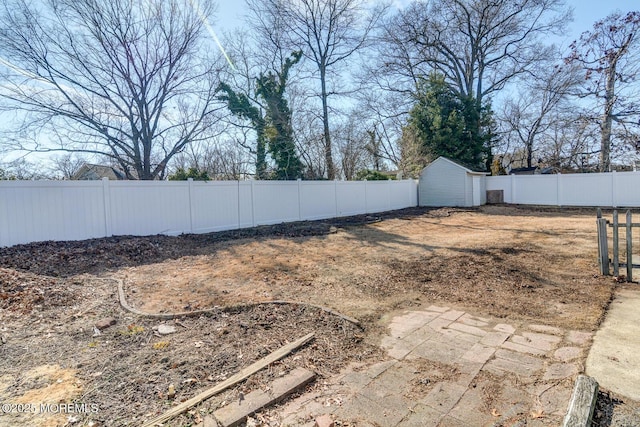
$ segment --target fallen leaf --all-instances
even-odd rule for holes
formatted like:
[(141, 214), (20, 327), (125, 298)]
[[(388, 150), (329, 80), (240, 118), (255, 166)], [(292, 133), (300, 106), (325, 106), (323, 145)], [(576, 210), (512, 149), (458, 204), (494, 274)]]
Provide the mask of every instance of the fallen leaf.
[(492, 416), (496, 417), (500, 417), (502, 415), (497, 411), (498, 410), (494, 408), (491, 412)]
[(533, 411), (530, 412), (530, 414), (531, 418), (536, 419), (545, 417), (544, 416), (544, 411), (541, 409)]
[(163, 349), (168, 347), (170, 343), (167, 341), (159, 341), (155, 343), (152, 346), (153, 349), (158, 350)]

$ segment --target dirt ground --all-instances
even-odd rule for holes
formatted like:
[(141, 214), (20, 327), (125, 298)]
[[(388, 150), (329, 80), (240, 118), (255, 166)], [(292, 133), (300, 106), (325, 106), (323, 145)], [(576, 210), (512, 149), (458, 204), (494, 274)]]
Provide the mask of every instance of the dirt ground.
[[(435, 303), (452, 305), (478, 314), (588, 331), (596, 330), (613, 295), (614, 281), (598, 276), (594, 210), (488, 206), (477, 209), (408, 209), (383, 214), (280, 225), (202, 235), (135, 237), (118, 237), (78, 242), (49, 242), (0, 248), (0, 402), (14, 402), (7, 414), (0, 413), (0, 426), (25, 425), (55, 426), (68, 425), (116, 426), (137, 424), (210, 387), (281, 346), (311, 331), (317, 332), (314, 342), (245, 382), (178, 417), (168, 425), (193, 425), (225, 400), (237, 398), (241, 391), (254, 389), (294, 367), (305, 366), (327, 377), (352, 362), (370, 363), (385, 357), (375, 344), (385, 328), (380, 320), (388, 312)], [(167, 322), (126, 312), (118, 303), (115, 277), (122, 280), (129, 305), (149, 313), (169, 313), (211, 309), (210, 313)], [(362, 321), (363, 329), (329, 312), (303, 304), (255, 304), (276, 299), (323, 306)], [(94, 328), (96, 322), (112, 317), (117, 323), (99, 332)], [(156, 329), (162, 322), (175, 327), (177, 332), (162, 336)], [(171, 384), (177, 393), (168, 397)]]

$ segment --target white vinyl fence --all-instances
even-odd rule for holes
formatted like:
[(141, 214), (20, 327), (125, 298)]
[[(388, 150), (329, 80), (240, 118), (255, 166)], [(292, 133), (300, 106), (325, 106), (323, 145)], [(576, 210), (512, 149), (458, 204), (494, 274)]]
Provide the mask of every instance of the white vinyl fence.
[(105, 181), (0, 181), (0, 247), (47, 240), (79, 240), (117, 235), (138, 235), (203, 233), (302, 220), (312, 220), (394, 210), (417, 205), (417, 182), (412, 180), (396, 181), (239, 181), (212, 182), (178, 181)]
[(633, 207), (640, 207), (640, 172), (613, 172), (609, 173), (538, 175), (526, 175), (492, 176), (486, 178), (487, 190), (503, 190), (504, 202), (512, 204), (523, 204), (569, 206)]

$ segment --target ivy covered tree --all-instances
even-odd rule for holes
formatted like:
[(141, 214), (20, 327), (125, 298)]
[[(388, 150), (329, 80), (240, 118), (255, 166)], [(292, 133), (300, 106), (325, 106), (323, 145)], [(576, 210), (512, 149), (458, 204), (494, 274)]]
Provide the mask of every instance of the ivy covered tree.
[(291, 112), (285, 97), (285, 92), (289, 71), (301, 58), (302, 53), (298, 51), (293, 53), (284, 63), (281, 72), (277, 74), (270, 72), (261, 75), (256, 79), (257, 87), (256, 93), (264, 102), (266, 109), (265, 119), (266, 125), (263, 131), (268, 144), (268, 150), (276, 165), (274, 178), (282, 180), (302, 178), (303, 166), (296, 152), (291, 117)]
[[(296, 152), (293, 130), (291, 123), (291, 111), (285, 96), (286, 86), (290, 70), (301, 58), (301, 52), (294, 52), (284, 63), (280, 71), (276, 72), (261, 73), (256, 79), (256, 100), (251, 100), (245, 93), (237, 93), (226, 83), (220, 84), (220, 89), (224, 94), (219, 98), (226, 102), (231, 113), (250, 122), (257, 135), (256, 148), (256, 179), (272, 179), (287, 180), (301, 178), (303, 171), (303, 166)], [(268, 174), (267, 151), (275, 163), (273, 174)]]
[(247, 95), (243, 93), (236, 93), (227, 83), (221, 83), (219, 88), (223, 94), (219, 98), (227, 103), (229, 109), (232, 114), (251, 123), (251, 127), (255, 130), (257, 136), (256, 145), (256, 160), (255, 165), (256, 171), (255, 175), (258, 180), (267, 179), (266, 144), (266, 132), (265, 134), (266, 122), (263, 113), (259, 107), (253, 104)]
[(409, 114), (408, 124), (404, 133), (411, 133), (418, 139), (425, 157), (432, 160), (440, 156), (445, 156), (449, 158), (474, 169), (485, 170), (490, 159), (490, 146), (494, 137), (492, 112), (489, 106), (485, 105), (478, 108), (476, 100), (469, 96), (460, 96), (448, 86), (443, 75), (435, 73), (431, 73), (426, 81), (422, 82), (417, 100)]

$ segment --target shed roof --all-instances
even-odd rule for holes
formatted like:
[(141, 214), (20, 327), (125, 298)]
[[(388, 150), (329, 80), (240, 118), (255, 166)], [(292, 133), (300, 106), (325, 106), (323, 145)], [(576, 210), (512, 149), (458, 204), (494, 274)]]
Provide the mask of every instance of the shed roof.
[(447, 162), (457, 167), (462, 169), (468, 173), (468, 174), (477, 175), (488, 175), (491, 173), (484, 171), (475, 171), (457, 162), (447, 158), (443, 156), (440, 156), (435, 160), (425, 167), (425, 169), (438, 162)]

